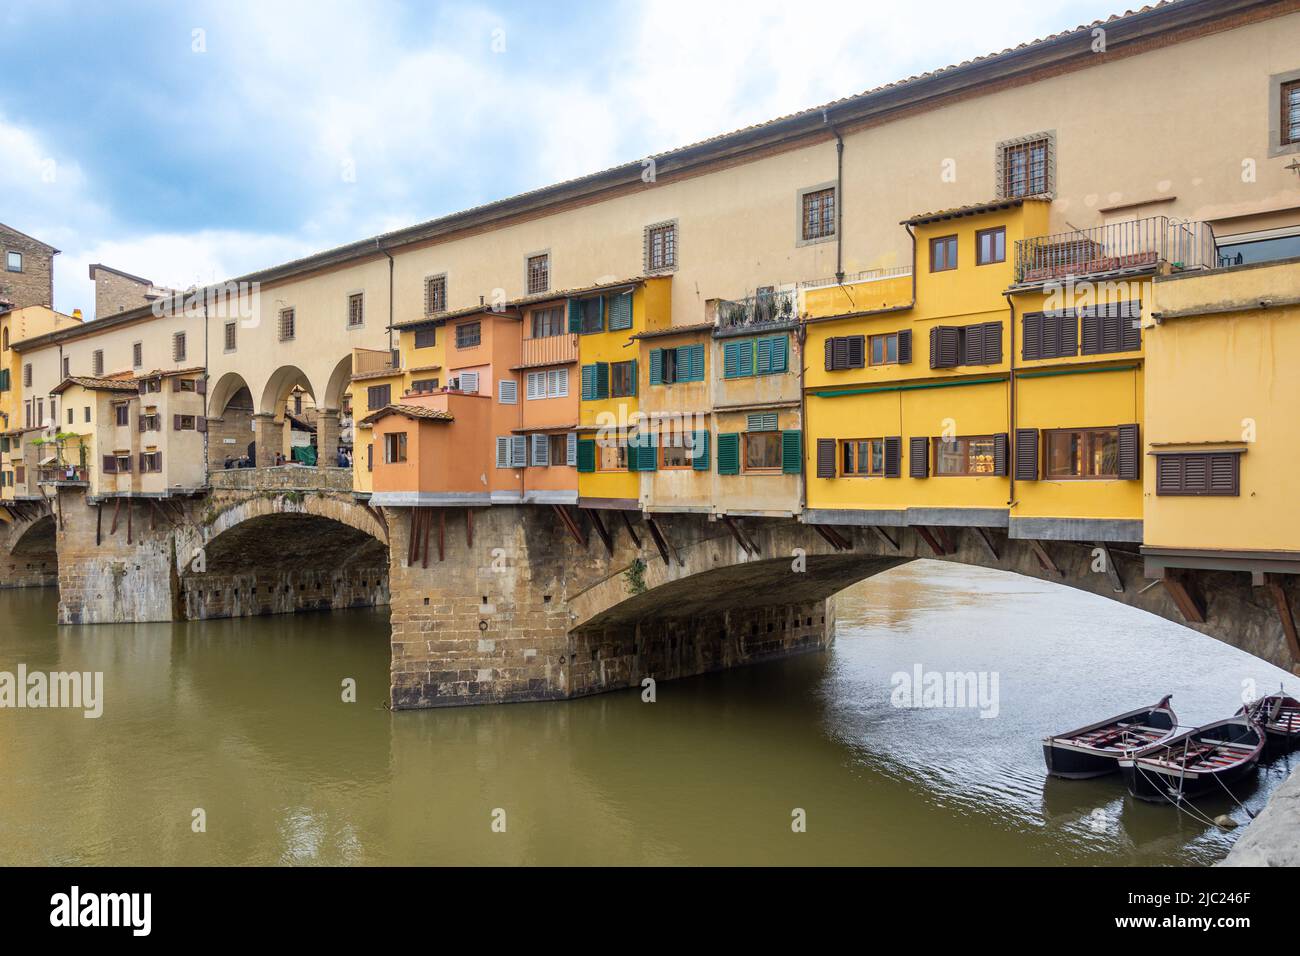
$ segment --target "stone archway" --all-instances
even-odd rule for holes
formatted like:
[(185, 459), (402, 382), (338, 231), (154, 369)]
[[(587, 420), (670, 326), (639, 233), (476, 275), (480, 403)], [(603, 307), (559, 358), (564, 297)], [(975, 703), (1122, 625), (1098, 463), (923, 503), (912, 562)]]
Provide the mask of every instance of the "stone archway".
[(38, 515), (15, 516), (13, 520), (0, 525), (0, 587), (28, 587), (51, 586), (57, 583), (58, 565), (55, 517), (46, 512)]

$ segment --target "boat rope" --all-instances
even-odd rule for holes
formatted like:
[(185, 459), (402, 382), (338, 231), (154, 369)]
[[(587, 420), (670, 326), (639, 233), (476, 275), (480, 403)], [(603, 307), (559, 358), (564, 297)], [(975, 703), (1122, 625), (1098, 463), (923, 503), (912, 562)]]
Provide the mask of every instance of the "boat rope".
[(1217, 774), (1214, 774), (1213, 777), (1230, 797), (1248, 816), (1253, 821), (1257, 814), (1253, 812), (1248, 807), (1235, 797), (1235, 796)]
[(1230, 829), (1219, 824), (1197, 808), (1186, 796), (1181, 793), (1181, 781), (1178, 801), (1173, 800), (1165, 791), (1165, 787), (1158, 781), (1149, 776), (1135, 759), (1134, 764), (1135, 770), (1143, 776), (1163, 798), (1178, 810), (1186, 813), (1197, 821), (1209, 826), (1226, 831)]

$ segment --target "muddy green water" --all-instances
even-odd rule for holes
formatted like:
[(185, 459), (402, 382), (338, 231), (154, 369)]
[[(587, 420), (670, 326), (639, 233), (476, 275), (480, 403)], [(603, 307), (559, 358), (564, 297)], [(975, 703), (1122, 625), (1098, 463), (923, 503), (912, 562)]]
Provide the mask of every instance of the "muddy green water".
[[(1193, 725), (1234, 711), (1246, 680), (1271, 690), (1284, 673), (1186, 629), (1063, 587), (989, 571), (918, 562), (867, 581), (839, 597), (839, 636), (831, 652), (660, 685), (655, 704), (627, 691), (570, 702), (398, 713), (387, 711), (388, 614), (359, 611), (186, 624), (56, 627), (53, 590), (0, 591), (0, 669), (103, 671), (105, 708), (99, 720), (68, 710), (0, 710), (0, 864), (1199, 864), (1221, 859), (1233, 840), (1167, 808), (1128, 799), (1117, 776), (1089, 782), (1045, 780), (1038, 738), (1172, 694), (1180, 722)], [(998, 675), (997, 717), (969, 708), (903, 708), (892, 705), (893, 674), (924, 669)], [(1255, 810), (1291, 767), (1279, 760), (1238, 794)], [(1203, 802), (1205, 811), (1246, 817), (1225, 798)], [(358, 702), (341, 701), (343, 679), (356, 679)], [(206, 833), (191, 831), (196, 807), (206, 814)], [(790, 829), (794, 810), (806, 813), (806, 833)], [(496, 810), (504, 810), (505, 833), (492, 831)]]

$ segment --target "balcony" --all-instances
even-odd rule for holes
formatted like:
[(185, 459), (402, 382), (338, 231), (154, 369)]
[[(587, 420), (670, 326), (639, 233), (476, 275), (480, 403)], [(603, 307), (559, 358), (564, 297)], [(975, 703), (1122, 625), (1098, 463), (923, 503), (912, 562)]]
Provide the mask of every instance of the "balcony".
[(43, 484), (61, 482), (89, 482), (88, 469), (84, 467), (57, 464), (39, 466), (37, 470), (37, 482)]
[(575, 332), (536, 338), (525, 338), (522, 343), (521, 356), (519, 368), (537, 367), (573, 363), (578, 360), (578, 336)]
[(798, 298), (796, 289), (763, 291), (753, 296), (737, 300), (719, 300), (717, 307), (715, 322), (718, 330), (737, 330), (767, 326), (787, 322), (795, 322), (798, 318)]
[(1116, 223), (1065, 233), (1016, 241), (1015, 279), (1016, 285), (1031, 285), (1078, 277), (1117, 276), (1168, 271), (1175, 272), (1214, 268), (1217, 264), (1217, 250), (1212, 228), (1207, 223), (1182, 221), (1161, 216)]
[(395, 371), (400, 368), (399, 354), (395, 351), (354, 348), (352, 352), (352, 375), (353, 379), (373, 376)]

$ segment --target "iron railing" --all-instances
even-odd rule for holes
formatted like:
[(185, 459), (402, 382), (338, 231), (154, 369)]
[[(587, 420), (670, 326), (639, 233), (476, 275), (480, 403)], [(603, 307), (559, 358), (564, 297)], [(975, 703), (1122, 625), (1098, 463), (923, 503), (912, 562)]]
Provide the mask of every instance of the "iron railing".
[(717, 304), (716, 325), (722, 329), (763, 325), (796, 320), (798, 316), (797, 290), (768, 290), (739, 300), (722, 300)]
[(1167, 264), (1173, 272), (1213, 268), (1217, 263), (1217, 249), (1212, 228), (1208, 223), (1185, 221), (1159, 216), (1116, 223), (1065, 233), (1016, 241), (1015, 280), (1017, 284), (1052, 281), (1070, 277), (1112, 275), (1154, 271)]
[(911, 275), (912, 270), (910, 265), (872, 269), (846, 274), (840, 279), (834, 276), (802, 281), (798, 284), (801, 289), (813, 289), (839, 285), (850, 285), (858, 283)]

